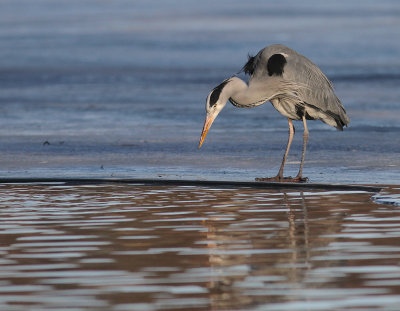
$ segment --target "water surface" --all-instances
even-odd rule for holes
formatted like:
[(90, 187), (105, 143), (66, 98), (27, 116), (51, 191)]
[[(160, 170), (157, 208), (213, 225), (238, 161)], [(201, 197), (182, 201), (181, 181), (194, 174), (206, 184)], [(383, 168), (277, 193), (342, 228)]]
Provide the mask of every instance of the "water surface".
[[(69, 186), (61, 184), (13, 184), (0, 186), (1, 201), (0, 206), (0, 310), (250, 310), (397, 310), (400, 303), (400, 211), (395, 204), (400, 188), (388, 189), (371, 199), (371, 193), (360, 191), (325, 191), (294, 189), (283, 190), (240, 188), (150, 186), (130, 185), (85, 185)], [(379, 198), (384, 199), (386, 204), (378, 204)]]

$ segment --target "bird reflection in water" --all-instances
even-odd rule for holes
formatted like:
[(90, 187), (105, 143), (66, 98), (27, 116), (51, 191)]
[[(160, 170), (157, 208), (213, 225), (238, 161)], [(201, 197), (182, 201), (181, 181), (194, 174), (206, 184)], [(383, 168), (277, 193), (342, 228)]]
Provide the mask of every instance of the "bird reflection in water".
[[(207, 243), (210, 267), (212, 271), (208, 285), (214, 309), (232, 308), (236, 306), (256, 304), (259, 300), (263, 302), (268, 295), (270, 302), (281, 301), (294, 284), (301, 284), (304, 280), (306, 274), (312, 267), (310, 260), (316, 243), (321, 247), (327, 247), (336, 238), (327, 238), (321, 239), (320, 235), (340, 232), (341, 224), (344, 214), (332, 215), (332, 211), (335, 207), (335, 198), (327, 196), (325, 203), (321, 203), (317, 193), (291, 192), (273, 192), (263, 197), (263, 193), (256, 194), (251, 190), (245, 190), (240, 196), (226, 196), (224, 200), (220, 198), (214, 205), (215, 216), (209, 216), (207, 220), (203, 222), (207, 229), (205, 236)], [(310, 228), (309, 212), (314, 217), (326, 219), (325, 224)], [(248, 193), (250, 200), (246, 202), (246, 193)], [(253, 202), (252, 195), (257, 195)]]

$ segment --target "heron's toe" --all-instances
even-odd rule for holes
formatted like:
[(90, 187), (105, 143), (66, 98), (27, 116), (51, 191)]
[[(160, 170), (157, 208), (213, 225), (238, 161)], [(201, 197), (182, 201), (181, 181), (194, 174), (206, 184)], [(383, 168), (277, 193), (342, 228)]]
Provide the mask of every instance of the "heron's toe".
[(294, 178), (292, 177), (286, 177), (274, 176), (276, 177), (262, 178), (255, 178), (255, 181), (266, 182), (285, 182), (300, 183), (304, 183), (309, 181), (308, 177), (300, 177), (298, 176)]
[(282, 181), (282, 178), (278, 177), (280, 176), (277, 176), (273, 177), (259, 178), (255, 178), (255, 181), (268, 182), (277, 182)]
[(294, 178), (293, 179), (292, 177), (290, 182), (293, 182), (304, 183), (308, 182), (309, 178), (307, 177), (302, 177), (298, 176)]

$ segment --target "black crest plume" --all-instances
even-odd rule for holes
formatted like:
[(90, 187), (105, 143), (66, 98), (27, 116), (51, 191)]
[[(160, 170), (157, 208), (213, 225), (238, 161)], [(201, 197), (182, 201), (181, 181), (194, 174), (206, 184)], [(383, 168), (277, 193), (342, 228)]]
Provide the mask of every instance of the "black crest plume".
[(255, 67), (255, 57), (249, 54), (248, 56), (248, 60), (241, 70), (240, 72), (242, 72), (242, 70), (245, 74), (252, 75), (254, 73)]

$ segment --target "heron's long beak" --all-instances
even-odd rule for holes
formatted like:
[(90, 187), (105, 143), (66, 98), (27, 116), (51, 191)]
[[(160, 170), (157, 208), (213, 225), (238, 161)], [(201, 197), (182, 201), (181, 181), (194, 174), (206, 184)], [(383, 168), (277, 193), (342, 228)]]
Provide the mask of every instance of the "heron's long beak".
[(200, 141), (198, 147), (199, 148), (201, 147), (210, 128), (215, 118), (215, 117), (208, 115), (207, 114), (206, 119), (203, 128), (202, 135), (201, 133)]

